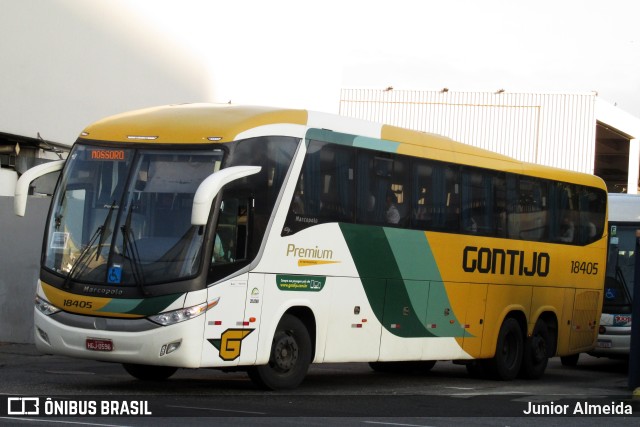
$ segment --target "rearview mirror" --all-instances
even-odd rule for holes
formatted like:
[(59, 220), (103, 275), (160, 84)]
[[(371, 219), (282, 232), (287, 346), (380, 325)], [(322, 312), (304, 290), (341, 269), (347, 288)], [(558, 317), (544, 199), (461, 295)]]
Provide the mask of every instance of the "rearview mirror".
[(261, 169), (261, 166), (235, 166), (223, 169), (210, 175), (201, 183), (196, 191), (193, 202), (191, 225), (206, 225), (210, 214), (212, 202), (224, 185), (241, 178), (258, 173)]
[(16, 215), (24, 217), (26, 210), (27, 200), (30, 184), (36, 179), (47, 174), (59, 171), (64, 167), (65, 160), (58, 160), (39, 165), (29, 169), (21, 175), (16, 184), (14, 199), (14, 211)]

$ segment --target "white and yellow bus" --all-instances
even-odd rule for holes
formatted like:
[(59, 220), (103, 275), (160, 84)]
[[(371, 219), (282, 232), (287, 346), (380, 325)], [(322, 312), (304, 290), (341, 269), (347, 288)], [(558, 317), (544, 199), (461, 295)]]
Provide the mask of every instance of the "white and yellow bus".
[(368, 361), (375, 370), (430, 369), (438, 359), (466, 362), (469, 372), (507, 380), (516, 377), (539, 378), (551, 356), (568, 356), (594, 348), (602, 301), (607, 245), (607, 195), (603, 181), (593, 176), (532, 165), (431, 134), (303, 110), (199, 104), (168, 106), (131, 112), (102, 120), (84, 129), (65, 162), (45, 164), (23, 174), (16, 190), (16, 213), (24, 214), (29, 184), (37, 176), (63, 168), (48, 216), (35, 306), (35, 341), (42, 352), (121, 363), (137, 379), (166, 379), (179, 368), (246, 369), (254, 382), (269, 389), (294, 388), (302, 382), (311, 363)]

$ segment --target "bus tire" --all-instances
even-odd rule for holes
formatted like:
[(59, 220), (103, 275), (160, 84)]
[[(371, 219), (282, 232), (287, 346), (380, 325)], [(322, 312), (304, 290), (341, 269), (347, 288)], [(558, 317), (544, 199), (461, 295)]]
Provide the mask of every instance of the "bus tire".
[(514, 318), (509, 318), (505, 319), (500, 329), (496, 346), (496, 352), (493, 358), (485, 360), (483, 364), (485, 369), (491, 378), (506, 381), (516, 378), (520, 370), (522, 362), (524, 345), (523, 334), (518, 321)]
[(280, 321), (276, 329), (272, 344), (269, 362), (267, 365), (253, 366), (248, 369), (248, 375), (255, 384), (261, 388), (272, 390), (294, 389), (304, 380), (312, 358), (312, 347), (309, 333), (302, 321), (293, 315), (285, 314)]
[(437, 361), (395, 361), (391, 362), (368, 362), (371, 369), (377, 372), (386, 373), (392, 373), (405, 374), (417, 372), (418, 373), (428, 373), (435, 365)]
[(566, 366), (573, 367), (577, 366), (580, 354), (581, 353), (577, 353), (567, 356), (562, 356), (560, 357), (562, 366)]
[(525, 340), (523, 359), (520, 374), (521, 377), (527, 379), (538, 379), (542, 377), (547, 367), (549, 357), (548, 350), (551, 344), (551, 337), (546, 323), (542, 319), (538, 319), (535, 325), (531, 336)]
[(162, 381), (167, 379), (173, 375), (177, 370), (178, 368), (174, 367), (160, 366), (136, 364), (130, 364), (124, 363), (123, 366), (127, 373), (140, 380), (147, 381)]

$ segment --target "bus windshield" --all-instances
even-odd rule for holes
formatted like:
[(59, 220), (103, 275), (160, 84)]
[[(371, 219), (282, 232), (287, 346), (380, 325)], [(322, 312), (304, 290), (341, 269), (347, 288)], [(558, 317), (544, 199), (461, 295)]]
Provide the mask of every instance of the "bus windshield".
[(72, 152), (53, 201), (45, 250), (44, 268), (65, 277), (65, 281), (73, 280), (88, 283), (100, 283), (144, 286), (145, 284), (164, 283), (189, 278), (198, 273), (204, 231), (199, 227), (190, 225), (193, 197), (200, 183), (209, 175), (220, 169), (223, 158), (223, 150), (183, 150), (179, 151), (104, 147), (77, 144)]

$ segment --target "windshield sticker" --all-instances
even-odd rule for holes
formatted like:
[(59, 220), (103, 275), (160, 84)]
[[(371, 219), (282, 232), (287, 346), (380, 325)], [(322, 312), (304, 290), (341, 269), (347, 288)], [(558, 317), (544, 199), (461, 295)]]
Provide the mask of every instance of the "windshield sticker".
[(50, 247), (53, 249), (66, 249), (67, 247), (68, 242), (69, 238), (69, 233), (67, 232), (54, 232), (52, 236), (52, 239)]
[(276, 281), (279, 289), (285, 291), (303, 291), (318, 292), (322, 290), (326, 281), (326, 276), (300, 276), (276, 275)]
[(122, 269), (121, 265), (114, 265), (108, 269), (108, 283), (112, 283), (117, 284), (121, 283), (122, 275)]

